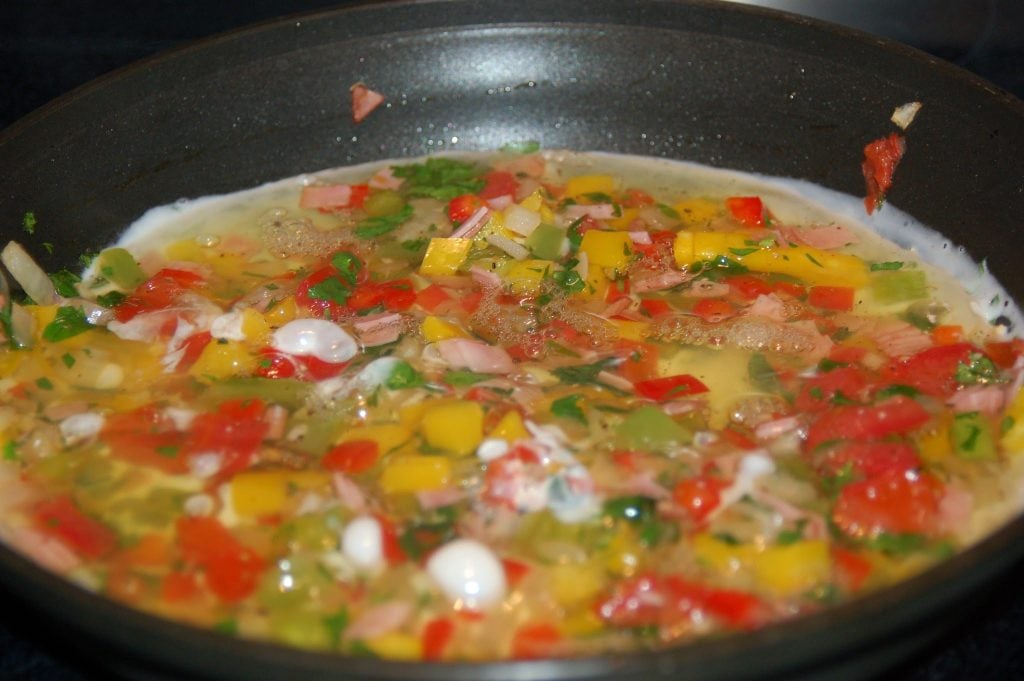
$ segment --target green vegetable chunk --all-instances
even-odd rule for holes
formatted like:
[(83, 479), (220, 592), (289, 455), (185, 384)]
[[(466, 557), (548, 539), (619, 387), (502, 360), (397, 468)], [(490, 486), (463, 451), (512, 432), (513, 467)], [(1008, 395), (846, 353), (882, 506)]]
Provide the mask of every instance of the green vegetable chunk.
[(690, 443), (693, 434), (686, 428), (675, 421), (655, 406), (643, 406), (629, 414), (616, 430), (616, 435), (624, 447), (649, 451), (659, 451)]

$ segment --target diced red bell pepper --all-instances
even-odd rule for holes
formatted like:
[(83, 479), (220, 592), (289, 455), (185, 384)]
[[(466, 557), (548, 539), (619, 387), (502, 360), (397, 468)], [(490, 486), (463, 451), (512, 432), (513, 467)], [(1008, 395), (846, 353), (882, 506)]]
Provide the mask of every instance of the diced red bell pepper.
[(508, 585), (513, 588), (530, 572), (531, 568), (528, 564), (518, 560), (506, 557), (501, 559)]
[(668, 626), (691, 617), (695, 610), (712, 616), (729, 626), (740, 629), (751, 629), (759, 624), (764, 606), (756, 596), (736, 590), (716, 588), (688, 581), (676, 575), (660, 575), (647, 573), (628, 578), (617, 583), (609, 596), (597, 604), (597, 614), (604, 620), (617, 626), (629, 627), (650, 626)]
[(731, 216), (747, 227), (763, 227), (764, 223), (765, 211), (763, 203), (760, 197), (756, 196), (747, 196), (743, 197), (730, 197), (725, 200), (725, 205)]
[(832, 286), (814, 286), (809, 289), (808, 296), (808, 303), (812, 306), (823, 309), (841, 311), (852, 311), (855, 300), (855, 291), (852, 287)]
[(640, 306), (650, 317), (655, 318), (672, 312), (672, 308), (665, 300), (656, 298), (649, 298), (640, 300)]
[(837, 546), (832, 548), (832, 555), (834, 563), (840, 574), (840, 578), (852, 592), (860, 591), (873, 570), (872, 564), (864, 557), (852, 551)]
[(202, 413), (195, 417), (190, 425), (183, 451), (186, 456), (209, 453), (218, 453), (223, 457), (217, 476), (225, 479), (248, 467), (267, 433), (269, 426), (263, 417), (267, 406), (259, 399), (245, 400), (233, 400), (220, 404), (216, 412)]
[(653, 205), (655, 201), (654, 197), (646, 191), (635, 188), (629, 188), (624, 191), (620, 203), (623, 207), (632, 208), (638, 208)]
[(58, 538), (83, 558), (92, 560), (100, 558), (112, 552), (117, 547), (117, 535), (103, 523), (88, 516), (81, 511), (69, 495), (64, 495), (42, 502), (36, 506), (33, 514), (36, 525), (42, 532)]
[(266, 564), (255, 551), (238, 541), (232, 533), (215, 518), (202, 516), (183, 516), (177, 520), (176, 526), (178, 547), (184, 561), (202, 569), (205, 575), (207, 587), (221, 600), (230, 603), (241, 601), (255, 591)]
[(453, 299), (442, 286), (435, 284), (431, 284), (416, 294), (416, 305), (428, 312), (433, 312), (441, 305)]
[(862, 171), (866, 184), (866, 196), (864, 200), (866, 210), (868, 214), (881, 207), (886, 195), (893, 183), (894, 173), (906, 150), (906, 143), (904, 138), (895, 132), (886, 137), (880, 138), (868, 144), (864, 149), (864, 160), (862, 164)]
[(859, 402), (867, 397), (866, 393), (871, 383), (871, 378), (867, 371), (858, 366), (848, 366), (837, 368), (810, 378), (803, 382), (794, 403), (797, 410), (804, 412), (815, 412), (830, 409), (839, 398)]
[(726, 278), (723, 281), (728, 284), (733, 291), (745, 300), (755, 300), (758, 296), (772, 294), (774, 290), (772, 286), (762, 279), (757, 276), (746, 274)]
[(373, 440), (351, 440), (342, 443), (330, 450), (321, 460), (321, 466), (326, 469), (351, 474), (359, 474), (372, 468), (376, 463), (380, 455), (379, 444)]
[(113, 309), (114, 317), (121, 322), (126, 322), (141, 313), (164, 309), (172, 306), (183, 293), (204, 287), (206, 282), (202, 276), (191, 271), (169, 268), (163, 268), (137, 287), (135, 291)]
[(638, 395), (660, 402), (702, 393), (709, 391), (708, 387), (694, 376), (687, 374), (680, 374), (636, 382), (634, 387)]
[(558, 627), (551, 623), (543, 622), (541, 623), (531, 623), (520, 625), (514, 633), (512, 639), (511, 654), (514, 659), (537, 659), (554, 656), (556, 647), (565, 638)]
[(655, 378), (658, 374), (658, 347), (652, 344), (625, 340), (619, 340), (617, 344), (617, 352), (624, 359), (615, 369), (618, 374), (634, 383)]
[(825, 474), (833, 476), (841, 474), (848, 466), (860, 477), (868, 478), (892, 471), (904, 473), (920, 468), (922, 462), (915, 449), (909, 443), (897, 441), (885, 441), (883, 442), (843, 442), (831, 447), (818, 459), (816, 467)]
[(188, 461), (182, 450), (187, 436), (178, 430), (172, 420), (154, 406), (150, 405), (128, 412), (114, 412), (106, 416), (99, 438), (104, 443), (108, 445), (113, 457), (145, 466), (150, 466), (168, 473), (177, 474), (188, 472)]

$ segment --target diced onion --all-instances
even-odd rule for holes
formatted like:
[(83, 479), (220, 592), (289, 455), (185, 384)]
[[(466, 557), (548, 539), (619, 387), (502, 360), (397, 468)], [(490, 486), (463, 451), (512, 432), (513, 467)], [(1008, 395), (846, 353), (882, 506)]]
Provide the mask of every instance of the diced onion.
[(490, 244), (501, 250), (516, 260), (525, 260), (529, 255), (529, 250), (524, 246), (506, 237), (495, 234), (491, 234), (486, 237), (486, 241)]
[(36, 303), (43, 306), (56, 304), (59, 300), (52, 282), (46, 273), (34, 260), (22, 246), (16, 242), (10, 241), (0, 254), (0, 260), (29, 297)]

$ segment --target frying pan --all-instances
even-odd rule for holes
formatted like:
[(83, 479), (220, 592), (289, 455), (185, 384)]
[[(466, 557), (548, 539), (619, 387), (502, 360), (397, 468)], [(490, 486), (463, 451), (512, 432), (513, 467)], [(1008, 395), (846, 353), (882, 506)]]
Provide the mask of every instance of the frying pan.
[[(37, 240), (56, 244), (53, 254), (34, 248), (47, 270), (72, 265), (80, 252), (105, 245), (148, 207), (186, 197), (236, 190), (292, 174), (355, 162), (453, 149), (492, 149), (508, 141), (536, 139), (544, 145), (672, 157), (767, 174), (804, 178), (852, 195), (861, 192), (860, 151), (867, 141), (889, 132), (892, 107), (916, 99), (926, 105), (909, 134), (909, 150), (889, 201), (946, 234), (989, 268), (1016, 298), (1024, 298), (1016, 254), (1024, 244), (1024, 184), (1018, 155), (1024, 147), (1024, 104), (983, 82), (913, 50), (806, 19), (745, 7), (707, 2), (671, 2), (454, 0), (370, 5), (260, 25), (144, 62), (71, 94), (0, 133), (0, 223), (4, 238), (26, 238), (18, 227), (26, 210), (38, 216)], [(826, 612), (750, 633), (644, 654), (519, 663), (423, 665), (321, 655), (243, 641), (149, 617), (81, 591), (0, 547), (0, 583), (26, 607), (72, 632), (68, 638), (115, 672), (139, 679), (649, 679), (855, 679), (874, 675), (933, 641), (1011, 568), (1019, 567), (1024, 548), (1024, 520), (1017, 519), (969, 551), (906, 583)], [(388, 104), (357, 127), (346, 109), (348, 85), (361, 80), (388, 95)]]

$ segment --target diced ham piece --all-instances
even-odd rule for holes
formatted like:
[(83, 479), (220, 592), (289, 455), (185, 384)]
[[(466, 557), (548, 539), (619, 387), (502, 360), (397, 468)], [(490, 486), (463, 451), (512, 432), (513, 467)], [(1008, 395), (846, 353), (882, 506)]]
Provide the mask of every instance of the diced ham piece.
[(880, 350), (890, 357), (900, 357), (912, 355), (931, 347), (933, 343), (930, 335), (901, 320), (883, 320), (879, 319), (872, 329), (865, 329), (878, 346)]
[(454, 238), (471, 238), (476, 235), (485, 224), (490, 213), (490, 209), (485, 206), (478, 209), (471, 216), (465, 220), (451, 236)]
[(472, 265), (469, 271), (472, 279), (484, 289), (495, 288), (499, 287), (502, 283), (500, 275), (492, 270), (486, 269), (477, 265)]
[(668, 270), (664, 272), (635, 280), (631, 282), (631, 291), (639, 293), (658, 291), (670, 289), (687, 282), (694, 277), (691, 273), (679, 270)]
[(273, 404), (268, 406), (264, 415), (264, 420), (267, 424), (268, 428), (264, 439), (273, 440), (279, 439), (284, 436), (286, 430), (289, 413), (287, 408), (278, 404)]
[(352, 103), (352, 113), (353, 121), (357, 124), (361, 122), (384, 101), (385, 97), (380, 93), (367, 88), (363, 83), (357, 83), (350, 87)]
[(640, 230), (638, 231), (630, 231), (629, 235), (632, 242), (641, 245), (651, 245), (653, 242), (649, 232), (645, 230)]
[(997, 415), (1002, 409), (1005, 403), (1005, 392), (1002, 387), (991, 385), (979, 385), (967, 387), (952, 394), (946, 402), (957, 413), (969, 412), (980, 412), (992, 416)]
[(953, 534), (959, 534), (968, 529), (974, 506), (974, 498), (970, 492), (954, 484), (950, 484), (945, 487), (945, 493), (939, 505), (939, 513), (942, 524), (946, 532)]
[(503, 210), (511, 205), (514, 201), (514, 197), (510, 194), (496, 197), (487, 200), (486, 202), (491, 209), (498, 211)]
[(420, 507), (424, 510), (431, 510), (452, 505), (459, 502), (465, 497), (465, 493), (460, 489), (453, 487), (446, 487), (446, 488), (427, 490), (421, 490), (416, 493), (416, 497)]
[(745, 314), (763, 317), (770, 320), (778, 322), (783, 322), (787, 320), (786, 305), (777, 295), (773, 294), (759, 295), (755, 301), (745, 310)]
[(394, 190), (399, 188), (403, 184), (404, 180), (400, 178), (395, 177), (391, 167), (385, 167), (375, 173), (371, 178), (368, 183), (371, 188), (378, 189)]
[(777, 229), (788, 241), (823, 250), (837, 249), (847, 245), (859, 243), (859, 238), (853, 231), (842, 225), (830, 225), (803, 228), (784, 226)]
[(347, 184), (335, 184), (331, 185), (313, 185), (304, 187), (301, 194), (299, 204), (300, 208), (309, 209), (331, 209), (348, 207), (352, 199), (352, 186)]
[(508, 374), (515, 370), (515, 364), (513, 360), (503, 348), (489, 345), (483, 342), (464, 338), (453, 338), (439, 341), (436, 343), (440, 356), (446, 363), (455, 368), (484, 373)]
[(632, 382), (621, 376), (608, 371), (602, 371), (597, 374), (598, 380), (607, 385), (620, 390), (630, 392), (634, 391), (634, 386)]
[(755, 434), (759, 440), (770, 440), (778, 437), (797, 428), (801, 422), (797, 416), (789, 416), (759, 424), (755, 429)]
[(331, 481), (333, 489), (341, 504), (345, 508), (356, 513), (361, 513), (366, 510), (367, 506), (366, 498), (359, 484), (339, 472), (332, 473)]
[(685, 292), (685, 295), (698, 298), (715, 298), (724, 296), (728, 294), (730, 290), (729, 284), (722, 282), (717, 282), (706, 279), (702, 279), (694, 282)]
[(373, 347), (393, 342), (399, 339), (404, 326), (404, 318), (399, 313), (382, 313), (361, 318), (353, 324), (360, 341), (364, 347)]
[(413, 609), (412, 603), (405, 601), (389, 601), (379, 605), (371, 607), (356, 618), (344, 631), (344, 637), (348, 640), (366, 640), (389, 633), (401, 627), (412, 613)]

